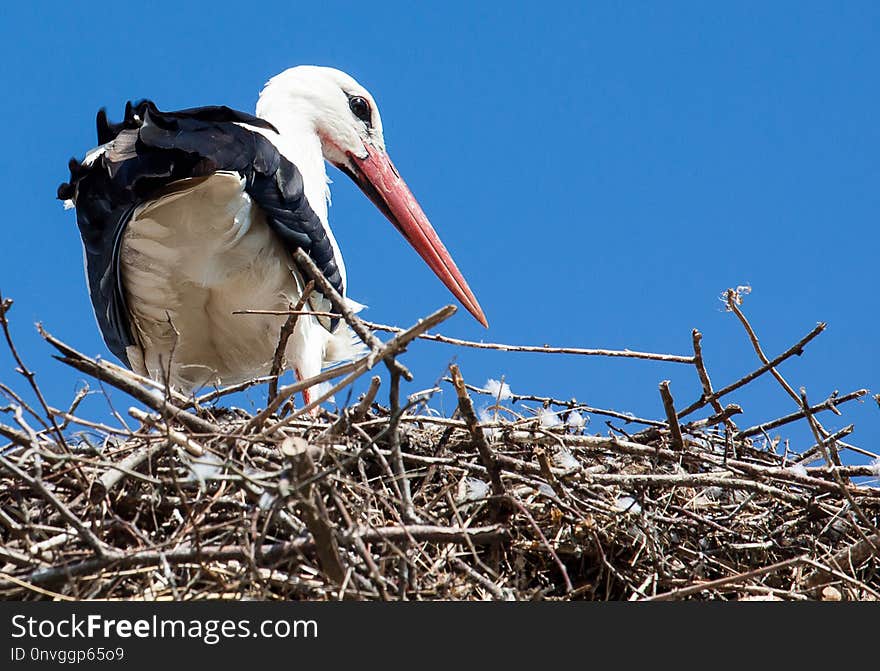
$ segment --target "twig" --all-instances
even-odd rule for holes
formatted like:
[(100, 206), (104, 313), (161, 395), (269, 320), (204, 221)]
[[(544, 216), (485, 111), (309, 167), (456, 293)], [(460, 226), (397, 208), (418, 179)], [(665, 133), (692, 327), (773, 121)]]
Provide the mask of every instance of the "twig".
[(323, 371), (316, 375), (281, 388), (271, 402), (264, 408), (250, 419), (241, 432), (246, 433), (261, 426), (278, 408), (282, 403), (295, 394), (303, 390), (318, 384), (344, 375), (366, 370), (365, 365), (366, 357), (353, 362), (345, 363)]
[[(322, 569), (333, 582), (340, 585), (345, 578), (347, 570), (343, 563), (332, 527), (317, 488), (310, 484), (298, 490), (297, 509), (314, 539), (316, 551)], [(282, 453), (291, 460), (297, 481), (306, 481), (315, 474), (316, 469), (310, 453), (309, 445), (302, 438), (288, 438), (282, 445)]]
[(14, 428), (1, 423), (0, 424), (0, 436), (1, 436), (22, 447), (30, 447), (34, 444), (32, 438), (27, 434)]
[(671, 442), (673, 449), (680, 450), (684, 448), (684, 443), (680, 425), (675, 411), (674, 402), (670, 389), (670, 380), (665, 380), (660, 383), (659, 388), (671, 435)]
[(496, 584), (463, 561), (457, 557), (452, 557), (452, 564), (465, 573), (490, 593), (496, 601), (509, 601), (514, 600), (511, 596), (507, 596)]
[[(821, 491), (839, 493), (839, 485), (817, 478), (798, 474), (788, 468), (768, 467), (704, 452), (686, 450), (682, 453), (677, 451), (652, 447), (611, 437), (563, 435), (545, 438), (535, 437), (535, 442), (555, 442), (561, 439), (568, 447), (592, 448), (615, 454), (622, 454), (669, 461), (677, 463), (683, 459), (710, 464), (717, 468), (735, 469), (763, 479), (776, 479), (820, 489)], [(652, 474), (628, 474), (578, 473), (581, 479), (599, 484), (678, 486), (716, 486), (749, 489), (763, 493), (785, 497), (792, 502), (802, 501), (799, 497), (773, 487), (768, 490), (761, 482), (729, 478), (729, 470), (720, 470), (712, 473)], [(539, 468), (500, 454), (497, 458), (500, 465), (505, 467), (509, 464), (514, 470), (540, 474)], [(869, 498), (880, 498), (880, 488), (848, 486), (850, 493)], [(807, 472), (822, 472), (822, 469), (811, 469)], [(751, 484), (758, 485), (754, 489)], [(866, 471), (871, 469), (862, 467)]]
[[(768, 364), (769, 362), (760, 345), (757, 335), (748, 320), (738, 306), (737, 293), (736, 289), (728, 289), (726, 293), (726, 304), (728, 309), (734, 313), (745, 329), (755, 351), (762, 363)], [(799, 396), (775, 368), (771, 366), (770, 371), (780, 384), (796, 403), (800, 402)]]
[[(534, 402), (546, 405), (553, 405), (575, 410), (616, 418), (628, 423), (635, 423), (662, 428), (666, 426), (663, 422), (639, 417), (628, 413), (623, 413), (594, 407), (580, 403), (574, 399), (567, 401), (552, 398), (533, 395), (512, 394), (511, 401), (515, 403), (522, 401)], [(465, 383), (466, 389), (483, 395), (494, 396), (495, 394), (486, 389), (467, 383)], [(447, 382), (452, 382), (452, 378), (442, 378)]]
[[(761, 347), (758, 337), (748, 320), (738, 306), (741, 301), (738, 291), (733, 289), (728, 289), (726, 296), (727, 307), (736, 315), (746, 331), (756, 353), (760, 360), (767, 365), (768, 361)], [(820, 446), (822, 437), (826, 437), (830, 434), (814, 416), (807, 405), (803, 405), (805, 397), (803, 390), (800, 396), (775, 368), (771, 368), (771, 372), (782, 387), (797, 404), (803, 406), (808, 422), (815, 430)], [(841, 465), (835, 442), (830, 442), (825, 452), (837, 466)], [(839, 414), (835, 406), (831, 405), (829, 409)], [(840, 478), (839, 474), (835, 477)]]
[[(536, 346), (511, 345), (498, 343), (488, 343), (469, 341), (436, 334), (423, 334), (419, 338), (454, 345), (479, 349), (509, 352), (540, 353), (631, 358), (690, 364), (694, 363), (693, 357), (677, 355), (652, 353), (629, 350), (618, 350)], [(366, 321), (363, 323), (373, 330), (395, 333), (400, 332), (400, 328)]]
[(489, 474), (493, 495), (497, 497), (503, 497), (506, 493), (500, 474), (500, 470), (495, 457), (486, 440), (475, 413), (472, 402), (467, 392), (463, 378), (457, 365), (451, 364), (450, 369), (452, 380), (458, 396), (458, 407), (467, 426), (473, 441), (479, 453), (481, 461)]
[(526, 518), (538, 536), (541, 542), (548, 551), (558, 568), (563, 578), (566, 593), (572, 593), (573, 587), (566, 566), (561, 560), (554, 548), (550, 544), (545, 535), (529, 511), (518, 501), (514, 499), (513, 504)]
[(880, 592), (872, 588), (868, 585), (843, 572), (831, 568), (809, 558), (805, 558), (803, 563), (812, 568), (823, 573), (828, 576), (833, 577), (856, 587), (873, 596), (876, 600), (880, 600)]
[(92, 485), (90, 496), (93, 502), (99, 501), (111, 492), (129, 477), (130, 473), (134, 471), (142, 464), (163, 450), (165, 446), (160, 443), (156, 443), (136, 450), (118, 464), (110, 466)]
[(362, 422), (366, 416), (373, 402), (381, 384), (381, 378), (378, 376), (373, 376), (369, 387), (355, 408), (347, 409), (341, 413), (339, 417), (329, 429), (325, 432), (325, 436), (339, 435), (344, 431), (346, 427), (352, 424)]
[(769, 573), (803, 564), (805, 560), (801, 557), (790, 558), (764, 567), (714, 580), (698, 583), (643, 599), (643, 601), (661, 601), (672, 600), (707, 590), (715, 589), (754, 578)]
[(270, 310), (256, 309), (233, 310), (232, 314), (237, 315), (263, 315), (286, 316), (306, 316), (323, 317), (335, 319), (343, 319), (340, 313), (307, 309)]
[(402, 507), (401, 516), (406, 523), (413, 523), (419, 521), (415, 513), (410, 484), (401, 454), (399, 423), (400, 418), (403, 412), (400, 405), (400, 373), (394, 368), (389, 365), (390, 381), (390, 391), (389, 396), (391, 415), (388, 427), (389, 442), (391, 449), (392, 463), (395, 476), (399, 481)]
[[(248, 557), (248, 549), (233, 545), (223, 546), (204, 546), (200, 548), (186, 547), (168, 551), (144, 550), (117, 556), (97, 558), (74, 563), (69, 565), (39, 569), (22, 578), (34, 584), (45, 584), (93, 573), (111, 566), (120, 569), (149, 566), (160, 566), (164, 560), (171, 565), (199, 562), (243, 561)], [(507, 531), (500, 525), (464, 528), (428, 525), (395, 525), (370, 529), (360, 530), (353, 534), (343, 534), (338, 538), (341, 545), (351, 545), (356, 537), (366, 543), (397, 542), (407, 539), (417, 542), (445, 543), (463, 545), (469, 542), (479, 545), (491, 545), (507, 537)], [(258, 555), (267, 565), (289, 556), (295, 556), (314, 548), (314, 540), (310, 538), (298, 538), (293, 540), (276, 543), (265, 544), (259, 548)], [(0, 579), (0, 589), (9, 588), (11, 584)]]
[[(842, 571), (850, 567), (858, 567), (876, 554), (876, 548), (880, 546), (880, 534), (875, 534), (871, 537), (862, 539), (842, 549), (829, 558), (828, 562)], [(818, 568), (804, 579), (805, 586), (809, 588), (817, 587), (828, 578), (829, 572)]]
[(715, 473), (687, 473), (685, 474), (585, 474), (581, 475), (583, 484), (614, 485), (625, 487), (702, 487), (711, 486), (757, 492), (791, 503), (804, 504), (805, 497), (790, 492), (782, 489), (749, 479), (729, 477)]
[(77, 601), (77, 599), (59, 593), (44, 589), (36, 585), (31, 584), (14, 576), (0, 572), (0, 579), (41, 595), (46, 596), (56, 601), (65, 601), (72, 602)]
[(367, 415), (374, 400), (381, 384), (381, 378), (378, 376), (373, 376), (369, 387), (352, 413), (352, 422), (362, 422)]
[(702, 339), (702, 333), (697, 329), (693, 329), (692, 334), (692, 342), (694, 353), (694, 364), (703, 389), (705, 398), (709, 399), (716, 414), (720, 416), (724, 416), (724, 410), (717, 398), (713, 398), (714, 391), (703, 358), (702, 347), (701, 343)]
[[(734, 436), (735, 441), (736, 440), (758, 435), (805, 417), (807, 413), (802, 409), (788, 415), (739, 431)], [(808, 408), (811, 414), (833, 409), (840, 405), (855, 399), (859, 399), (868, 394), (868, 390), (864, 389), (860, 389), (838, 397), (835, 393), (823, 402)]]
[(149, 377), (140, 375), (129, 369), (118, 365), (110, 361), (98, 358), (93, 359), (74, 350), (57, 339), (53, 342), (47, 338), (47, 339), (54, 347), (56, 342), (62, 346), (74, 356), (86, 358), (100, 363), (101, 366), (111, 372), (115, 372), (120, 376), (152, 389), (162, 394), (172, 402), (182, 408), (186, 408), (187, 404), (191, 404), (194, 399), (178, 391), (172, 387), (168, 387), (164, 382), (160, 382)]
[[(44, 427), (44, 431), (50, 431), (52, 430), (45, 419), (33, 408), (18, 394), (7, 385), (0, 383), (0, 391), (5, 394), (16, 404), (23, 408)], [(63, 430), (64, 426), (59, 427)]]
[(854, 424), (849, 424), (826, 438), (822, 442), (818, 442), (800, 454), (796, 456), (792, 463), (796, 464), (801, 463), (808, 463), (818, 455), (821, 457), (822, 444), (826, 441), (831, 441), (836, 442), (854, 431)]
[(335, 488), (330, 488), (329, 494), (346, 525), (348, 532), (353, 540), (353, 544), (356, 550), (367, 566), (373, 580), (379, 593), (380, 598), (384, 601), (390, 601), (386, 585), (388, 582), (381, 574), (378, 566), (368, 548), (360, 536), (354, 533), (355, 529), (355, 525), (345, 503), (339, 493)]
[(313, 279), (307, 283), (293, 309), (292, 313), (288, 315), (280, 331), (278, 343), (276, 347), (270, 372), (270, 379), (268, 391), (267, 406), (277, 394), (278, 386), (278, 380), (281, 370), (287, 343), (295, 328), (299, 316), (299, 312), (308, 300), (315, 285)]
[(723, 422), (727, 422), (728, 419), (734, 415), (743, 413), (742, 407), (736, 404), (729, 404), (724, 407), (720, 413), (717, 413), (707, 418), (691, 422), (685, 425), (689, 430), (693, 430), (701, 428), (714, 426)]
[[(306, 252), (301, 249), (297, 249), (294, 254), (294, 258), (300, 268), (313, 280), (320, 291), (331, 303), (333, 307), (343, 318), (377, 359), (382, 348), (382, 343), (356, 314), (349, 307), (345, 300), (327, 280)], [(407, 380), (411, 381), (413, 377), (409, 370), (398, 362), (394, 361), (388, 364), (393, 367)], [(373, 366), (374, 360), (372, 360), (369, 367)]]
[[(325, 400), (347, 386), (370, 369), (378, 361), (387, 361), (394, 356), (405, 350), (408, 344), (418, 336), (418, 334), (447, 319), (456, 312), (455, 306), (448, 305), (427, 317), (403, 333), (380, 345), (378, 350), (358, 360), (351, 365), (352, 371), (346, 378), (324, 393), (307, 405), (269, 427), (266, 433), (270, 435), (320, 404)], [(279, 391), (276, 401), (298, 390), (309, 381), (304, 381), (296, 385), (292, 385)], [(249, 422), (248, 426), (258, 426), (266, 414), (267, 408)], [(406, 376), (402, 371), (401, 375)], [(315, 376), (314, 380), (320, 376)]]
[(188, 401), (180, 406), (185, 409), (192, 407), (198, 407), (211, 402), (229, 394), (236, 393), (257, 385), (272, 381), (272, 376), (261, 376), (233, 385), (217, 388), (198, 397), (187, 400)]
[(61, 516), (75, 529), (85, 543), (100, 557), (105, 557), (113, 555), (105, 545), (83, 521), (78, 517), (46, 487), (41, 478), (31, 476), (19, 468), (7, 458), (0, 456), (0, 466), (35, 490), (56, 509)]
[(94, 360), (66, 345), (40, 327), (39, 331), (43, 338), (64, 355), (56, 358), (63, 362), (119, 389), (163, 415), (175, 419), (194, 431), (211, 434), (220, 433), (220, 428), (211, 422), (183, 410), (167, 401), (159, 393), (146, 389), (137, 382), (135, 377), (128, 374), (129, 372), (101, 361)]
[(678, 412), (677, 416), (680, 419), (705, 406), (714, 400), (719, 399), (736, 390), (772, 369), (792, 356), (802, 354), (804, 346), (825, 330), (826, 323), (820, 323), (794, 345), (771, 361), (718, 391), (708, 397), (704, 396), (684, 409)]
[(128, 412), (131, 416), (145, 425), (156, 429), (164, 434), (173, 443), (183, 448), (193, 456), (199, 457), (204, 454), (204, 448), (189, 437), (184, 434), (169, 427), (159, 418), (153, 417), (137, 408), (131, 407)]
[(52, 426), (60, 448), (68, 452), (68, 447), (62, 431), (49, 410), (49, 407), (35, 379), (35, 373), (27, 367), (18, 352), (11, 335), (7, 314), (13, 304), (12, 299), (4, 298), (0, 293), (0, 323), (9, 349), (17, 365), (17, 371), (27, 379), (28, 383), (46, 414), (46, 418)]
[(800, 402), (814, 436), (829, 467), (833, 478), (839, 486), (842, 494), (846, 498), (855, 514), (870, 531), (870, 536), (858, 527), (856, 529), (866, 543), (872, 546), (875, 553), (880, 555), (880, 543), (875, 543), (872, 537), (880, 537), (880, 532), (874, 524), (854, 499), (845, 481), (835, 466), (841, 466), (840, 460), (832, 445), (829, 451), (830, 440), (823, 435), (822, 428), (814, 418), (808, 402), (805, 389), (801, 387)]

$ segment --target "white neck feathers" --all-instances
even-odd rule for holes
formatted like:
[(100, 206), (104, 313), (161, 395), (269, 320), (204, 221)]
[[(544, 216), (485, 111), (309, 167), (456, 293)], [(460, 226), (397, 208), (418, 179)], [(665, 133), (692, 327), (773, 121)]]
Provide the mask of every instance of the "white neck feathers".
[(347, 286), (346, 270), (339, 247), (328, 222), (328, 207), (330, 200), (329, 180), (327, 174), (320, 138), (316, 130), (314, 121), (304, 107), (296, 104), (289, 97), (273, 95), (272, 87), (266, 87), (261, 94), (256, 107), (256, 115), (273, 124), (279, 130), (278, 135), (269, 131), (262, 132), (277, 147), (281, 154), (295, 165), (302, 175), (305, 195), (312, 209), (322, 222), (332, 245), (343, 280), (343, 286)]

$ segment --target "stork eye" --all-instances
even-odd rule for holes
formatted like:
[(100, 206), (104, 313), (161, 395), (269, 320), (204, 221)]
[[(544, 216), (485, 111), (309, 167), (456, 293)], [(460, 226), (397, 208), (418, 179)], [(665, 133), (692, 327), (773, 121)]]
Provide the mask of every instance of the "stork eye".
[(362, 121), (369, 127), (371, 124), (371, 112), (369, 102), (364, 98), (360, 96), (352, 96), (349, 100), (349, 106), (353, 114)]

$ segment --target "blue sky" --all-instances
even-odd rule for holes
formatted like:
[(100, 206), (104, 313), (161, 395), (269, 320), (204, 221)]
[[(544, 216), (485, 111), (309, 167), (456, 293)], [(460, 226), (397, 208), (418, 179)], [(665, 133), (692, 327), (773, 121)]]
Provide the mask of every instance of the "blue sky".
[[(31, 326), (37, 321), (84, 352), (109, 356), (96, 330), (83, 278), (80, 244), (73, 216), (54, 201), (55, 186), (66, 178), (66, 160), (94, 145), (94, 112), (103, 105), (117, 118), (127, 98), (152, 97), (163, 109), (220, 103), (251, 111), (264, 80), (290, 66), (303, 63), (333, 65), (357, 77), (379, 100), (389, 151), (469, 280), (491, 321), (487, 333), (463, 311), (442, 329), (453, 336), (496, 341), (690, 353), (690, 329), (701, 328), (709, 371), (718, 387), (756, 367), (755, 356), (734, 317), (724, 312), (718, 297), (726, 287), (749, 283), (754, 290), (745, 307), (771, 357), (786, 348), (823, 319), (830, 329), (781, 370), (816, 403), (831, 392), (878, 385), (876, 271), (880, 193), (880, 97), (878, 82), (880, 5), (872, 2), (602, 3), (531, 3), (475, 8), (473, 3), (251, 3), (214, 1), (210, 3), (152, 3), (150, 9), (128, 3), (11, 3), (0, 26), (4, 103), (1, 107), (5, 159), (0, 166), (4, 205), (0, 290), (17, 301), (12, 314), (16, 339), (52, 403), (64, 405), (81, 377), (55, 363)], [(455, 355), (470, 382), (506, 375), (515, 392), (554, 396), (654, 417), (663, 416), (656, 384), (667, 377), (681, 406), (700, 393), (693, 369), (675, 364), (469, 351), (426, 343), (413, 346), (405, 361), (418, 375), (410, 391), (430, 386)], [(347, 178), (334, 170), (332, 222), (345, 255), (352, 297), (371, 305), (366, 318), (406, 325), (450, 300), (443, 286)], [(768, 376), (732, 399), (747, 408), (743, 426), (792, 410), (792, 403)], [(856, 421), (855, 442), (870, 448), (880, 437), (880, 414), (874, 401), (845, 407), (844, 417), (824, 416), (829, 429)], [(6, 351), (0, 353), (0, 379), (21, 389)], [(796, 449), (811, 441), (803, 430), (791, 429)], [(605, 429), (596, 417), (591, 430)]]

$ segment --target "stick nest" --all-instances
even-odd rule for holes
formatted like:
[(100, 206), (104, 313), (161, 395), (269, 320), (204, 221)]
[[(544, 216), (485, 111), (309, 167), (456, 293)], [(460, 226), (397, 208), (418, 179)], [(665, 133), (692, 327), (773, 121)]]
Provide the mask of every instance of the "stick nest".
[[(831, 434), (819, 423), (818, 414), (868, 394), (864, 389), (810, 406), (803, 391), (794, 393), (753, 339), (761, 364), (737, 389), (766, 373), (776, 376), (796, 412), (746, 429), (733, 423), (740, 407), (721, 403), (728, 389), (713, 390), (695, 331), (692, 363), (705, 391), (693, 407), (677, 409), (667, 382), (659, 384), (665, 417), (650, 420), (552, 398), (509, 397), (501, 385), (491, 391), (468, 385), (454, 365), (446, 382), (459, 403), (451, 417), (441, 417), (425, 403), (430, 394), (400, 398), (398, 384), (409, 372), (394, 359), (412, 338), (426, 336), (419, 324), (381, 344), (374, 341), (359, 374), (384, 362), (390, 370), (390, 394), (377, 396), (378, 376), (364, 397), (336, 413), (293, 408), (296, 385), (280, 388), (266, 411), (255, 414), (223, 406), (223, 392), (189, 400), (110, 363), (84, 356), (44, 332), (64, 363), (132, 396), (140, 404), (111, 426), (77, 416), (81, 394), (65, 412), (46, 405), (33, 376), (8, 342), (38, 401), (31, 405), (4, 384), (9, 422), (0, 424), (0, 595), (6, 599), (357, 599), (370, 600), (595, 599), (876, 599), (880, 593), (877, 552), (880, 547), (880, 490), (864, 480), (878, 475), (871, 453), (843, 442), (852, 427)], [(816, 441), (800, 453), (780, 449), (766, 432), (795, 421), (808, 423)], [(739, 308), (742, 291), (727, 293), (750, 336), (755, 335)], [(844, 465), (839, 454), (856, 449), (864, 465)], [(797, 355), (821, 329), (794, 346)], [(584, 429), (577, 418), (585, 414), (595, 420)], [(7, 299), (0, 320), (7, 335)], [(595, 433), (601, 419), (608, 420), (605, 432)]]

